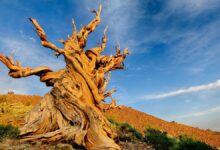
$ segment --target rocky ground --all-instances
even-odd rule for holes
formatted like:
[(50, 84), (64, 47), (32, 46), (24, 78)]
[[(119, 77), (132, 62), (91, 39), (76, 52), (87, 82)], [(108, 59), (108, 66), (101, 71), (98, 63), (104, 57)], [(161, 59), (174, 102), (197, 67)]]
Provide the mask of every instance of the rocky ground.
[(38, 143), (31, 145), (33, 144), (21, 144), (17, 143), (14, 141), (6, 141), (2, 143), (0, 143), (0, 150), (80, 150), (82, 149), (74, 148), (73, 147), (73, 146), (69, 144), (60, 143), (52, 145), (46, 144)]
[(128, 107), (122, 107), (124, 108), (119, 108), (111, 109), (105, 112), (105, 116), (113, 118), (117, 121), (122, 122), (127, 122), (139, 131), (143, 133), (147, 126), (148, 127), (154, 128), (168, 133), (169, 136), (174, 137), (178, 137), (182, 135), (186, 135), (193, 138), (200, 140), (215, 147), (220, 147), (220, 132), (216, 132), (209, 130), (205, 130), (185, 125), (175, 122), (168, 122), (166, 121), (153, 116), (136, 110)]
[[(205, 130), (181, 124), (174, 122), (168, 122), (150, 115), (136, 110), (129, 107), (124, 107), (122, 108), (117, 108), (106, 111), (105, 114), (106, 116), (114, 119), (119, 122), (126, 122), (130, 124), (138, 130), (143, 133), (144, 129), (147, 127), (151, 127), (159, 129), (168, 133), (170, 136), (177, 137), (181, 135), (188, 135), (196, 138), (211, 145), (216, 147), (220, 147), (220, 133), (208, 130)], [(18, 127), (24, 125), (24, 116), (40, 101), (41, 97), (39, 96), (31, 96), (21, 95), (10, 94), (6, 95), (0, 95), (0, 124), (11, 124)], [(121, 146), (126, 148), (126, 145), (129, 145), (129, 143), (125, 143)], [(138, 145), (137, 143), (133, 145)]]
[[(19, 144), (18, 142), (11, 140), (7, 140), (2, 143), (0, 143), (0, 150), (86, 150), (83, 148), (77, 147), (70, 144), (60, 143), (52, 145), (45, 144), (39, 143), (41, 142), (34, 144)], [(119, 142), (120, 147), (121, 145), (122, 150), (154, 150), (153, 148), (144, 142), (136, 141), (138, 142)]]
[(123, 150), (155, 150), (153, 148), (146, 143), (144, 142), (142, 142), (138, 141), (134, 143), (132, 142), (119, 142), (119, 144)]

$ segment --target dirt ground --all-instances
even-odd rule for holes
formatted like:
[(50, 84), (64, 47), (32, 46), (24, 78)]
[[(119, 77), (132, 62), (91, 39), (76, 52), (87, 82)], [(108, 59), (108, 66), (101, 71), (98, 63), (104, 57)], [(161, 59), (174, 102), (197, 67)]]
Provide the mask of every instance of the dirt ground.
[[(136, 110), (129, 107), (125, 107), (120, 108), (116, 108), (105, 111), (104, 113), (107, 117), (112, 118), (119, 122), (126, 122), (130, 124), (138, 130), (143, 133), (145, 129), (150, 127), (159, 129), (168, 133), (170, 136), (177, 137), (181, 135), (187, 135), (202, 141), (206, 142), (206, 143), (216, 147), (220, 147), (220, 133), (207, 130), (204, 130), (197, 128), (181, 124), (174, 122), (168, 122), (158, 118)], [(5, 95), (0, 95), (0, 124), (11, 124), (19, 127), (24, 124), (24, 116), (40, 101), (41, 97), (39, 96), (30, 96), (22, 95), (9, 94)]]

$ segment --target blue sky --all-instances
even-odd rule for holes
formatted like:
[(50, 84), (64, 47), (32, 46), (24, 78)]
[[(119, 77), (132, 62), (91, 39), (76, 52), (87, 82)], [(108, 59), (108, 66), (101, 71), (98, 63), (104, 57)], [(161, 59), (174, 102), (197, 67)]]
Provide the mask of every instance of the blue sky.
[[(108, 44), (104, 54), (113, 54), (115, 45), (119, 43), (122, 48), (128, 47), (131, 53), (125, 62), (126, 67), (125, 70), (117, 71), (112, 72), (111, 82), (109, 88), (115, 87), (117, 91), (113, 97), (117, 99), (119, 104), (127, 105), (139, 110), (153, 115), (169, 121), (175, 120), (177, 122), (183, 123), (207, 129), (208, 128), (220, 131), (220, 61), (220, 0), (155, 0), (92, 0), (81, 0), (83, 1), (65, 0), (61, 1), (55, 0), (15, 0), (11, 1), (5, 0), (0, 0), (0, 53), (8, 55), (14, 50), (14, 57), (20, 60), (24, 66), (36, 67), (42, 65), (46, 65), (56, 70), (65, 67), (62, 58), (57, 59), (50, 50), (41, 47), (40, 42), (30, 23), (27, 18), (32, 17), (37, 19), (46, 32), (50, 41), (61, 47), (62, 45), (57, 42), (61, 38), (66, 39), (68, 34), (71, 34), (72, 30), (71, 19), (74, 18), (78, 30), (95, 16), (87, 10), (94, 8), (98, 8), (99, 4), (103, 3), (103, 8), (100, 25), (94, 33), (89, 37), (88, 48), (94, 46), (100, 41), (105, 25), (109, 26), (108, 35)], [(51, 89), (40, 83), (38, 77), (31, 77), (20, 79), (13, 79), (7, 76), (8, 70), (0, 63), (0, 92), (5, 93), (10, 90), (14, 91), (21, 94), (34, 94), (43, 95)]]

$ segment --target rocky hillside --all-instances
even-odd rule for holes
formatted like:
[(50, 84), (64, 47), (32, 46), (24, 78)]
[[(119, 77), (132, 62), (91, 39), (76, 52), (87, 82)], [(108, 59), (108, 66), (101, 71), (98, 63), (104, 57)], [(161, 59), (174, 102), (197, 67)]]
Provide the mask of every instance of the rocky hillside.
[[(112, 118), (119, 122), (126, 122), (130, 124), (141, 132), (143, 133), (144, 129), (148, 127), (159, 129), (166, 132), (171, 136), (177, 137), (181, 135), (187, 135), (202, 141), (206, 142), (206, 143), (216, 147), (220, 147), (220, 133), (218, 132), (209, 131), (177, 123), (173, 122), (168, 122), (158, 118), (139, 111), (133, 109), (128, 107), (124, 107), (120, 108), (116, 108), (108, 110), (104, 112), (107, 117)], [(6, 95), (0, 95), (0, 124), (11, 124), (17, 126), (21, 126), (24, 122), (24, 117), (33, 107), (35, 105), (40, 101), (41, 97), (39, 96), (30, 96), (22, 95), (8, 94)]]
[(159, 129), (163, 131), (168, 133), (171, 136), (177, 137), (181, 135), (187, 135), (193, 138), (195, 138), (213, 146), (218, 147), (220, 147), (220, 133), (218, 132), (209, 131), (181, 124), (173, 122), (168, 122), (153, 116), (136, 110), (128, 107), (124, 107), (120, 109), (118, 108), (117, 108), (106, 111), (105, 114), (106, 116), (114, 119), (120, 122), (126, 122), (130, 124), (138, 130), (143, 133), (144, 130), (149, 127)]

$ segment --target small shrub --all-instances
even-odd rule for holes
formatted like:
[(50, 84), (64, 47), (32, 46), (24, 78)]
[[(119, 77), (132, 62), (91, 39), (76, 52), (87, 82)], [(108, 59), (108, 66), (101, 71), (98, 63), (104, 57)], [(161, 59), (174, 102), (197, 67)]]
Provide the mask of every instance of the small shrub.
[(210, 129), (206, 129), (206, 131), (210, 132), (214, 132)]
[(7, 96), (5, 95), (0, 95), (0, 103), (8, 102), (7, 101)]
[(8, 94), (14, 95), (15, 93), (13, 91), (9, 91)]
[(118, 141), (125, 141), (134, 142), (138, 140), (142, 140), (143, 138), (142, 134), (139, 132), (129, 124), (127, 123), (120, 123), (116, 121), (114, 117), (109, 117), (108, 120), (111, 124), (115, 131), (116, 129), (117, 136), (115, 140)]
[(146, 141), (150, 143), (156, 150), (169, 150), (176, 146), (176, 140), (172, 138), (168, 137), (166, 132), (162, 132), (159, 130), (151, 128), (147, 128), (149, 129), (146, 129), (144, 133), (145, 133), (145, 135)]
[(145, 130), (150, 129), (160, 130), (159, 131), (161, 130), (160, 127), (157, 126), (153, 124), (148, 124), (145, 126)]
[(119, 125), (119, 123), (117, 122), (115, 117), (113, 116), (111, 116), (107, 118), (109, 122), (113, 125)]
[(177, 148), (175, 149), (178, 150), (215, 150), (215, 148), (211, 147), (211, 146), (203, 142), (196, 140), (193, 139), (186, 136), (180, 136), (180, 140)]
[(17, 127), (14, 127), (10, 125), (3, 126), (5, 125), (0, 125), (0, 141), (4, 141), (3, 140), (8, 138), (12, 139), (16, 139), (18, 136), (20, 132)]
[(141, 133), (137, 131), (137, 130), (127, 123), (121, 123), (117, 125), (117, 131), (118, 137), (120, 141), (126, 141), (133, 142), (138, 140), (142, 140), (143, 138)]
[(25, 101), (24, 104), (26, 106), (31, 106), (32, 105), (30, 101)]

